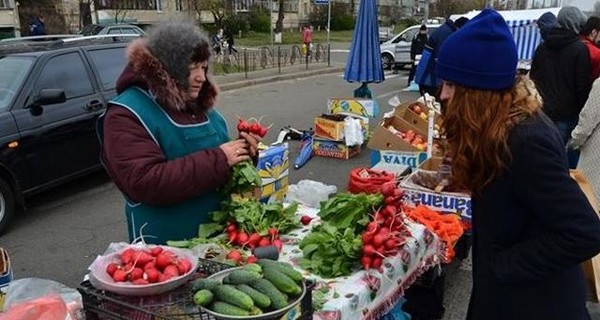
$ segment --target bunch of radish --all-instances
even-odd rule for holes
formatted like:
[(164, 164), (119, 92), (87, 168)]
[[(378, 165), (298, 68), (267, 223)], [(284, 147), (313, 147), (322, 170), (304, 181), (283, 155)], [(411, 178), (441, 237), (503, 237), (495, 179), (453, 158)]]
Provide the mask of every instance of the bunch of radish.
[(375, 212), (372, 216), (372, 221), (367, 224), (366, 229), (362, 235), (362, 242), (363, 242), (361, 262), (362, 267), (366, 270), (371, 268), (376, 269), (380, 268), (385, 258), (397, 254), (399, 250), (405, 242), (405, 238), (408, 234), (404, 221), (404, 217), (401, 207), (403, 192), (397, 188), (394, 182), (382, 184), (381, 191), (385, 198), (385, 204), (380, 210)]
[(233, 222), (229, 222), (226, 227), (226, 231), (228, 235), (229, 243), (245, 248), (253, 249), (257, 247), (264, 247), (272, 245), (276, 246), (279, 252), (281, 252), (283, 244), (279, 237), (279, 231), (275, 228), (270, 228), (268, 231), (268, 235), (261, 236), (258, 232), (249, 233), (245, 231), (240, 229), (237, 224)]
[(188, 273), (192, 267), (192, 263), (186, 258), (180, 258), (173, 251), (158, 246), (147, 249), (126, 248), (117, 256), (117, 260), (108, 264), (105, 270), (115, 282), (129, 282), (136, 285), (145, 285), (155, 283), (161, 283)]
[(257, 257), (253, 255), (247, 257), (240, 251), (235, 249), (233, 249), (226, 254), (226, 259), (234, 262), (238, 265), (242, 265), (255, 263), (259, 260), (258, 259)]

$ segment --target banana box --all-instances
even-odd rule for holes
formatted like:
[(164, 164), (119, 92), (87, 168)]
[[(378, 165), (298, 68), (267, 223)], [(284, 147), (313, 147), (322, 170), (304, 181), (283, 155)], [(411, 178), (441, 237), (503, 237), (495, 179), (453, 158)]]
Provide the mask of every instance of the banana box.
[(313, 140), (313, 155), (317, 156), (334, 158), (339, 159), (348, 159), (353, 157), (359, 154), (361, 150), (361, 145), (353, 146), (346, 146), (345, 141), (337, 141), (324, 139), (316, 137)]
[(376, 116), (376, 108), (375, 101), (371, 99), (349, 98), (329, 98), (328, 101), (328, 112), (331, 114), (340, 114), (355, 115), (366, 118), (371, 118)]
[(260, 189), (260, 200), (266, 203), (283, 200), (289, 185), (289, 147), (288, 143), (283, 143), (283, 144), (272, 146), (265, 150), (260, 151), (257, 167), (259, 173), (262, 179), (262, 185)]
[(335, 140), (339, 141), (344, 140), (344, 135), (345, 121), (346, 116), (342, 115), (324, 115), (315, 118), (315, 136), (331, 140)]

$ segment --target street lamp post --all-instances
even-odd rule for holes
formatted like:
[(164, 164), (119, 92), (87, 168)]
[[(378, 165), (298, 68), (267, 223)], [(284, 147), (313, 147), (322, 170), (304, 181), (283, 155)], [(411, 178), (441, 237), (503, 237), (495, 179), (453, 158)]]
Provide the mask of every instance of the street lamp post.
[(274, 42), (273, 27), (272, 16), (273, 8), (273, 4), (272, 0), (269, 0), (269, 11), (270, 27), (271, 47), (271, 51), (273, 50)]

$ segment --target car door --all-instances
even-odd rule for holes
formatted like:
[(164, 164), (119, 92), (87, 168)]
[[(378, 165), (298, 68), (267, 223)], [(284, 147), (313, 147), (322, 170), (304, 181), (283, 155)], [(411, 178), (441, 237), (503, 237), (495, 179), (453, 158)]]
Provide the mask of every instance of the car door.
[(93, 67), (93, 70), (104, 98), (106, 102), (116, 96), (116, 85), (118, 78), (123, 71), (127, 63), (124, 45), (119, 47), (99, 48), (88, 49), (86, 52), (90, 62)]
[[(21, 108), (13, 111), (22, 135), (20, 143), (23, 151), (26, 155), (34, 180), (38, 186), (57, 181), (74, 174), (80, 173), (99, 166), (99, 146), (95, 133), (95, 121), (104, 108), (104, 103), (100, 94), (96, 89), (91, 77), (91, 73), (79, 50), (54, 53), (44, 59), (41, 66), (33, 77), (28, 98)], [(32, 107), (32, 103), (42, 89), (59, 89), (65, 92), (66, 101), (49, 105), (43, 105), (36, 107)]]
[(396, 63), (401, 63), (405, 64), (411, 62), (410, 55), (410, 48), (413, 40), (415, 36), (419, 29), (418, 25), (417, 27), (413, 27), (408, 29), (400, 35), (399, 40), (396, 44), (395, 49), (395, 55), (394, 53)]

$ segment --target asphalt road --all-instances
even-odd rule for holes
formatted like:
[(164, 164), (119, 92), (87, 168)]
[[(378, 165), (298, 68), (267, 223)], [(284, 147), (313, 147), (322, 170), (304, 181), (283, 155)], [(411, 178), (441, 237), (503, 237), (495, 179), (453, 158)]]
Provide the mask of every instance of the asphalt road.
[[(96, 256), (104, 251), (111, 242), (127, 241), (126, 225), (123, 213), (123, 199), (118, 191), (102, 171), (29, 199), (28, 210), (16, 219), (7, 233), (0, 237), (0, 245), (8, 250), (11, 255), (15, 278), (35, 277), (51, 279), (75, 288), (86, 273), (86, 269)], [(265, 116), (265, 122), (275, 124), (264, 142), (274, 141), (280, 127), (290, 125), (299, 129), (307, 129), (313, 125), (314, 117), (326, 111), (327, 99), (331, 97), (349, 97), (357, 85), (344, 82), (340, 73), (250, 87), (221, 93), (218, 106), (232, 125), (237, 117)], [(302, 169), (290, 171), (291, 184), (303, 179), (317, 180), (344, 189), (347, 183), (349, 170), (358, 166), (370, 166), (369, 150), (365, 148), (360, 155), (349, 160), (339, 160), (327, 158), (312, 158)], [(452, 269), (447, 278), (445, 299), (446, 309), (446, 320), (464, 319), (470, 286), (470, 267), (467, 262)], [(369, 85), (383, 110), (388, 110), (387, 100), (397, 94), (401, 100), (414, 100), (417, 94), (399, 91), (406, 85), (406, 78), (390, 75), (384, 83)], [(298, 142), (292, 141), (290, 145), (290, 157), (294, 160), (298, 152)]]

